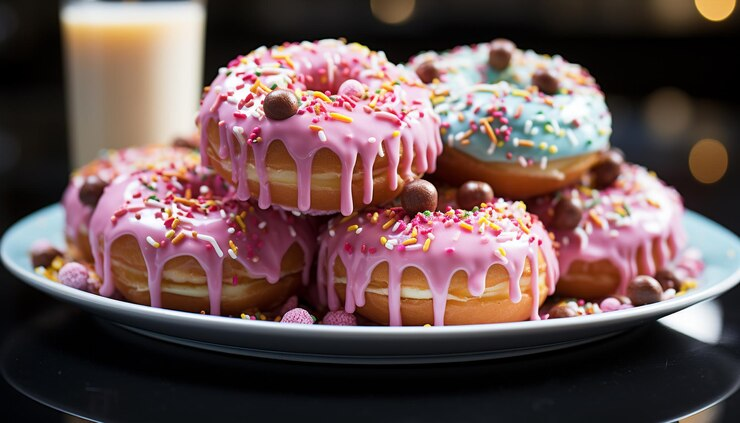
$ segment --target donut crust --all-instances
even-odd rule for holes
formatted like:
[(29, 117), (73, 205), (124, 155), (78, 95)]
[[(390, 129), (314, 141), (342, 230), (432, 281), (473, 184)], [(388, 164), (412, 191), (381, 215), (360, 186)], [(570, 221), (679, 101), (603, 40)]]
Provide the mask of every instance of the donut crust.
[(88, 263), (93, 263), (93, 256), (89, 242), (89, 237), (87, 228), (79, 227), (76, 232), (76, 239), (74, 240), (67, 236), (65, 237), (67, 248), (66, 254), (73, 260)]
[[(519, 283), (522, 291), (521, 301), (514, 303), (509, 299), (509, 275), (505, 268), (498, 263), (489, 268), (486, 277), (486, 290), (494, 289), (492, 296), (487, 293), (480, 297), (475, 297), (470, 294), (467, 287), (468, 281), (467, 275), (462, 271), (455, 272), (451, 279), (445, 311), (444, 325), (460, 325), (522, 321), (530, 318), (533, 299), (530, 286), (531, 267), (528, 259)], [(387, 290), (388, 284), (388, 264), (384, 262), (376, 266), (371, 275), (371, 281), (365, 292), (365, 305), (357, 308), (356, 312), (366, 318), (383, 325), (389, 325), (389, 307), (387, 295), (368, 291)], [(434, 323), (433, 299), (417, 299), (401, 296), (402, 325), (417, 326)], [(428, 291), (428, 285), (425, 276), (418, 268), (410, 267), (403, 271), (401, 282), (402, 289), (411, 288)], [(333, 265), (335, 277), (335, 290), (343, 304), (346, 297), (346, 268), (338, 258)], [(538, 306), (541, 306), (548, 294), (546, 281), (547, 265), (541, 251), (538, 248), (538, 283), (540, 296)]]
[[(327, 214), (340, 211), (341, 202), (341, 173), (342, 167), (340, 159), (329, 148), (322, 148), (313, 158), (310, 185), (310, 207), (306, 214)], [(298, 209), (298, 193), (296, 164), (281, 140), (273, 140), (270, 145), (265, 158), (272, 205), (290, 209)], [(398, 174), (398, 187), (391, 191), (388, 180), (388, 160), (386, 156), (376, 158), (373, 165), (373, 196), (369, 206), (377, 206), (390, 202), (400, 194), (404, 185), (404, 179)], [(232, 181), (232, 164), (230, 158), (219, 158), (220, 135), (217, 123), (212, 120), (207, 123), (207, 140), (206, 153), (214, 170), (227, 181)], [(352, 176), (352, 198), (355, 211), (365, 206), (363, 201), (364, 185), (364, 170), (362, 164), (358, 158)], [(247, 182), (251, 198), (259, 198), (260, 187), (255, 164), (255, 157), (247, 148)], [(399, 163), (403, 162), (403, 151), (401, 147)], [(415, 177), (420, 177), (416, 170), (412, 167)], [(239, 151), (238, 145), (234, 151)]]
[[(224, 260), (221, 303), (221, 313), (225, 315), (237, 315), (246, 310), (267, 310), (277, 307), (298, 290), (301, 284), (301, 272), (303, 268), (304, 256), (300, 246), (295, 242), (288, 250), (282, 259), (280, 281), (270, 284), (266, 279), (252, 276), (246, 270), (242, 264), (234, 260)], [(180, 256), (170, 259), (163, 267), (161, 282), (161, 299), (163, 308), (185, 311), (209, 313), (210, 309), (205, 269), (191, 256)], [(115, 240), (111, 248), (111, 274), (117, 290), (129, 301), (143, 305), (150, 305), (150, 296), (146, 264), (137, 240), (132, 235), (123, 235)], [(233, 284), (233, 275), (238, 277), (237, 285)], [(101, 251), (103, 247), (101, 239), (100, 246)]]
[[(625, 292), (620, 292), (620, 285), (621, 277), (618, 269), (608, 258), (595, 261), (575, 260), (571, 264), (566, 273), (562, 273), (556, 288), (556, 295), (586, 299), (600, 299), (616, 294), (625, 296)], [(649, 270), (644, 265), (646, 252), (644, 247), (639, 247), (636, 258), (631, 259), (637, 261), (631, 265), (638, 269), (638, 275), (649, 274)], [(659, 263), (661, 243), (660, 239), (653, 239), (651, 253), (655, 263)], [(678, 252), (669, 238), (668, 244), (670, 254), (666, 259), (670, 261), (674, 259)]]
[(505, 197), (511, 199), (524, 199), (553, 192), (578, 181), (580, 177), (601, 159), (602, 151), (597, 151), (582, 155), (550, 161), (545, 171), (536, 165), (525, 167), (514, 161), (509, 163), (483, 162), (457, 149), (448, 147), (444, 149), (442, 155), (437, 158), (437, 176), (448, 183), (459, 185), (472, 180), (487, 182), (493, 189), (496, 196)]

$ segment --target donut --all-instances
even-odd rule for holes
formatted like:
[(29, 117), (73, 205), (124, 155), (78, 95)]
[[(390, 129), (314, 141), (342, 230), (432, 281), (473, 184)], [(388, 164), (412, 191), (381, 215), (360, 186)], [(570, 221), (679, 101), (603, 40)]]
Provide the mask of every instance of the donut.
[(154, 165), (158, 163), (174, 162), (186, 162), (194, 164), (200, 162), (199, 154), (188, 148), (164, 146), (146, 146), (104, 151), (99, 158), (76, 170), (72, 174), (62, 197), (62, 205), (65, 212), (65, 227), (64, 231), (67, 244), (67, 253), (72, 259), (87, 262), (93, 262), (92, 254), (90, 249), (88, 227), (94, 209), (106, 186), (119, 175), (132, 173)]
[(251, 203), (237, 200), (233, 188), (212, 171), (198, 165), (172, 164), (119, 177), (107, 187), (92, 215), (89, 227), (89, 241), (94, 255), (96, 272), (102, 276), (101, 296), (112, 296), (117, 290), (125, 298), (134, 303), (194, 312), (207, 312), (214, 315), (234, 315), (247, 310), (266, 310), (279, 306), (308, 280), (316, 246), (316, 234), (312, 225), (303, 218), (281, 210), (255, 208)]
[(594, 184), (601, 176), (592, 174), (587, 175), (582, 183), (562, 190), (551, 195), (530, 200), (530, 212), (537, 214), (548, 229), (553, 233), (557, 247), (561, 273), (557, 288), (558, 295), (589, 299), (600, 298), (612, 295), (626, 295), (629, 283), (639, 275), (654, 275), (678, 255), (685, 246), (686, 238), (682, 224), (683, 206), (681, 197), (674, 189), (667, 186), (652, 173), (638, 165), (623, 163), (615, 180), (609, 186), (596, 188)]
[(445, 53), (426, 52), (412, 58), (409, 65), (433, 88), (432, 102), (442, 121), (443, 153), (438, 159), (438, 175), (449, 183), (460, 184), (470, 180), (484, 181), (492, 186), (497, 195), (517, 199), (523, 199), (548, 193), (574, 183), (600, 159), (600, 152), (608, 149), (611, 130), (611, 117), (601, 90), (587, 70), (576, 64), (569, 63), (559, 56), (539, 55), (532, 51), (522, 51), (506, 40), (496, 40), (491, 43), (457, 47)]
[(385, 325), (454, 325), (519, 321), (538, 318), (538, 308), (554, 290), (558, 274), (558, 263), (548, 234), (539, 220), (527, 212), (522, 202), (509, 202), (499, 199), (468, 210), (456, 209), (410, 214), (403, 208), (395, 207), (363, 212), (351, 217), (336, 218), (330, 222), (326, 231), (320, 235), (318, 285), (330, 310), (342, 309), (348, 313), (357, 313), (374, 322)]
[(206, 90), (197, 120), (201, 130), (201, 150), (204, 164), (210, 164), (222, 176), (236, 185), (238, 199), (256, 198), (259, 207), (275, 206), (314, 215), (340, 212), (347, 216), (362, 205), (377, 205), (396, 198), (406, 180), (435, 170), (436, 159), (442, 149), (438, 119), (429, 100), (430, 92), (412, 72), (389, 62), (384, 54), (355, 43), (347, 44), (341, 40), (324, 40), (313, 43), (305, 42), (259, 48), (228, 63)]

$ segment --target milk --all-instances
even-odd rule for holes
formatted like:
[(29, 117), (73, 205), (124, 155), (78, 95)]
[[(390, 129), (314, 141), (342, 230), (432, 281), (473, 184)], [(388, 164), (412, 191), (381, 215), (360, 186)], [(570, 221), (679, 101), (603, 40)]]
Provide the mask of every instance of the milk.
[(111, 2), (77, 1), (64, 5), (60, 13), (66, 72), (71, 164), (77, 168), (96, 157), (101, 149), (171, 142), (174, 137), (191, 135), (195, 131), (194, 116), (198, 108), (201, 89), (205, 27), (205, 6), (197, 1), (163, 2)]

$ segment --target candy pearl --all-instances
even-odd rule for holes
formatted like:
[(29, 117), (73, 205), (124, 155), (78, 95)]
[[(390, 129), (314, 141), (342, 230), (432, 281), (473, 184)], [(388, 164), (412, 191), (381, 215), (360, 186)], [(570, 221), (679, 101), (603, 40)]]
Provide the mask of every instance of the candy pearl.
[(564, 197), (561, 197), (556, 204), (554, 208), (554, 212), (552, 222), (551, 224), (553, 228), (564, 230), (573, 230), (578, 226), (582, 218), (583, 211), (579, 206), (574, 203), (572, 199)]
[(671, 271), (667, 269), (661, 269), (656, 272), (654, 277), (660, 284), (664, 291), (669, 289), (673, 289), (680, 292), (682, 285), (682, 281)]
[(323, 325), (346, 326), (357, 326), (356, 317), (352, 314), (341, 310), (327, 312), (322, 321)]
[(509, 65), (513, 54), (517, 46), (511, 41), (507, 39), (500, 38), (494, 40), (491, 44), (489, 55), (489, 64), (492, 68), (500, 71), (506, 69)]
[(416, 72), (420, 79), (425, 83), (430, 83), (439, 77), (440, 74), (433, 61), (428, 61), (423, 63), (417, 67)]
[(264, 112), (266, 117), (273, 120), (284, 120), (291, 117), (297, 113), (298, 107), (298, 99), (294, 92), (286, 89), (276, 89), (271, 92), (265, 97), (263, 105)]
[(480, 207), (482, 203), (488, 203), (492, 201), (494, 197), (494, 192), (491, 186), (485, 182), (475, 181), (468, 181), (459, 188), (457, 192), (457, 201), (459, 208), (466, 210), (470, 210), (476, 207)]
[(548, 70), (542, 69), (537, 69), (532, 76), (532, 84), (538, 87), (540, 91), (546, 94), (551, 95), (556, 94), (558, 90), (559, 86), (559, 82), (557, 76)]
[(612, 311), (621, 310), (622, 304), (619, 299), (612, 297), (608, 297), (600, 302), (599, 307), (603, 312), (608, 312)]
[(76, 262), (69, 262), (60, 269), (58, 275), (58, 279), (63, 285), (80, 290), (86, 290), (88, 285), (89, 273), (86, 267)]
[(79, 191), (79, 200), (84, 204), (92, 207), (96, 206), (106, 187), (107, 183), (96, 176), (88, 176), (85, 180)]
[(338, 90), (338, 94), (352, 98), (361, 98), (365, 92), (363, 84), (358, 81), (353, 79), (349, 79), (342, 83)]
[(284, 314), (281, 320), (281, 323), (313, 324), (314, 321), (313, 318), (307, 310), (300, 308), (294, 308)]
[(578, 315), (577, 311), (571, 307), (565, 304), (555, 305), (557, 306), (552, 307), (548, 313), (550, 319), (564, 318), (569, 317), (574, 317)]
[(624, 158), (618, 151), (610, 150), (604, 156), (601, 161), (592, 167), (591, 171), (593, 186), (598, 189), (603, 189), (608, 187), (614, 183), (620, 174), (622, 165), (624, 162)]
[(62, 253), (48, 242), (49, 241), (41, 240), (33, 244), (30, 251), (32, 264), (34, 268), (41, 266), (44, 267), (49, 267), (55, 258), (62, 255)]
[(401, 204), (406, 213), (412, 216), (425, 211), (435, 211), (437, 207), (438, 197), (437, 191), (433, 184), (425, 180), (420, 179), (411, 181), (406, 183), (400, 196)]
[(659, 282), (651, 276), (643, 275), (639, 275), (628, 284), (626, 293), (633, 305), (637, 306), (659, 302), (662, 298), (663, 290)]

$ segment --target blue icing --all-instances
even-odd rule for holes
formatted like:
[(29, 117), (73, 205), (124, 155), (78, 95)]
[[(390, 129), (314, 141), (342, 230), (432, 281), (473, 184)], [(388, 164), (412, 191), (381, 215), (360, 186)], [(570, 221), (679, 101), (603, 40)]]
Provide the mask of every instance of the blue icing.
[[(462, 47), (440, 54), (432, 52), (424, 53), (412, 59), (412, 67), (431, 59), (440, 71), (441, 82), (432, 85), (437, 95), (432, 99), (443, 123), (442, 135), (447, 147), (455, 148), (485, 162), (507, 162), (516, 161), (545, 166), (548, 161), (579, 155), (608, 148), (611, 131), (611, 118), (602, 93), (591, 76), (579, 65), (568, 63), (559, 56), (543, 56), (530, 51), (516, 50), (509, 67), (501, 71), (488, 67), (488, 43), (471, 47)], [(531, 75), (539, 68), (548, 69), (558, 77), (560, 92), (550, 96), (538, 93), (531, 85)], [(486, 117), (497, 142), (493, 143), (481, 121)]]

